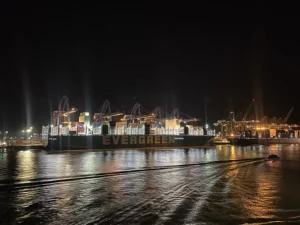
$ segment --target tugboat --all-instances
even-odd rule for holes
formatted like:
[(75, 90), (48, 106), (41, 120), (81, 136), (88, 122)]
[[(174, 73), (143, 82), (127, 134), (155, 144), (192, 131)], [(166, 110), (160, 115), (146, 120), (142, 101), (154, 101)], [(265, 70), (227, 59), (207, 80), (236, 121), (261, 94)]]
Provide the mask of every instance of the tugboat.
[(212, 139), (211, 144), (215, 145), (219, 145), (224, 144), (222, 145), (226, 144), (224, 145), (229, 144), (230, 144), (230, 141), (226, 138), (221, 137), (217, 137)]
[[(226, 145), (230, 144), (230, 141), (226, 138), (224, 136), (223, 130), (223, 126), (221, 123), (221, 130), (220, 135), (216, 136), (215, 138), (211, 139), (209, 143), (212, 145)], [(217, 123), (213, 125), (217, 126), (220, 124)]]

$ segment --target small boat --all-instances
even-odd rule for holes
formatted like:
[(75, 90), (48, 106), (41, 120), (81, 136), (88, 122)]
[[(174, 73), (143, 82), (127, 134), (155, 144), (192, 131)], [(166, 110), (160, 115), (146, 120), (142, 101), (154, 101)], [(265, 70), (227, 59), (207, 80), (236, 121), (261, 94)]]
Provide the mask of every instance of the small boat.
[(218, 145), (223, 144), (230, 144), (230, 142), (227, 138), (217, 137), (213, 139), (212, 139), (211, 143), (214, 144)]
[(274, 161), (280, 159), (276, 154), (270, 154), (267, 159), (269, 161)]

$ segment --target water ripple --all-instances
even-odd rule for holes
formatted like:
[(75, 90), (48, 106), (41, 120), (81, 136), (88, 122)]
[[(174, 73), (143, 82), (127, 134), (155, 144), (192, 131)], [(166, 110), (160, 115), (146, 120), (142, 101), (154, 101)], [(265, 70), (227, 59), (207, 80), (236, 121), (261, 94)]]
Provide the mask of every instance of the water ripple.
[[(280, 224), (290, 221), (298, 224), (300, 220), (300, 195), (298, 194), (300, 165), (300, 150), (293, 146), (292, 153), (288, 146), (279, 149), (275, 146), (271, 146), (267, 149), (263, 148), (224, 147), (213, 149), (134, 150), (63, 152), (27, 151), (4, 152), (0, 161), (0, 190), (1, 224), (105, 224)], [(268, 155), (270, 149), (282, 159), (274, 163), (267, 162), (263, 159)]]

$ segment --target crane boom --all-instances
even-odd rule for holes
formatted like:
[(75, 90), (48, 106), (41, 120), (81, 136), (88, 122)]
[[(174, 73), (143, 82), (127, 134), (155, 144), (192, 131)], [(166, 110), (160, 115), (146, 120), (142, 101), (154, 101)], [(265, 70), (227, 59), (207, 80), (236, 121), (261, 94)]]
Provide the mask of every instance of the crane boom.
[(283, 123), (287, 123), (287, 122), (289, 119), (294, 109), (294, 107), (292, 107), (289, 111), (285, 118), (284, 117)]
[(254, 98), (251, 103), (250, 103), (244, 116), (242, 120), (244, 121), (247, 120), (248, 114), (249, 116), (250, 110), (251, 108), (254, 103)]

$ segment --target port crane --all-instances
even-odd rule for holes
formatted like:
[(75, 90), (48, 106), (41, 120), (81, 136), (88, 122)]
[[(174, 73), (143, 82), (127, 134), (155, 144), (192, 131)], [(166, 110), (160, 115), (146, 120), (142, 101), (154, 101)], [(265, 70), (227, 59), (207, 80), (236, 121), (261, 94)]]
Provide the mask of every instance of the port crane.
[(141, 106), (138, 102), (136, 103), (135, 103), (131, 109), (130, 108), (129, 114), (124, 115), (124, 117), (120, 120), (125, 121), (130, 121), (134, 122), (135, 119), (139, 119), (141, 116), (141, 112), (140, 108)]
[(121, 120), (125, 121), (123, 120), (134, 122), (132, 123), (139, 121), (148, 122), (152, 122), (155, 118), (159, 112), (160, 109), (158, 108), (156, 108), (156, 111), (151, 113), (143, 114), (141, 112), (141, 104), (139, 103), (135, 103), (133, 107), (130, 110), (128, 115), (125, 115), (123, 119)]
[(250, 111), (251, 111), (251, 108), (254, 108), (255, 100), (254, 102), (254, 98), (251, 103), (249, 105), (244, 116), (243, 115), (242, 121), (246, 121), (248, 119)]
[(168, 119), (177, 119), (181, 121), (182, 122), (186, 122), (184, 123), (195, 121), (200, 121), (200, 119), (198, 118), (194, 118), (178, 110), (180, 109), (176, 108), (169, 114)]
[(153, 114), (155, 118), (159, 119), (163, 119), (162, 118), (163, 111), (162, 110), (159, 106), (155, 108), (152, 113)]
[(294, 107), (291, 108), (283, 119), (283, 117), (275, 117), (271, 118), (267, 116), (263, 116), (262, 118), (257, 118), (260, 120), (255, 120), (255, 116), (253, 115), (249, 116), (251, 110), (254, 108), (255, 105), (254, 98), (251, 103), (249, 105), (244, 115), (241, 120), (239, 115), (239, 119), (233, 120), (231, 114), (229, 117), (229, 121), (224, 120), (220, 120), (216, 123), (213, 125), (222, 127), (221, 128), (222, 135), (223, 135), (223, 131), (226, 136), (233, 135), (239, 134), (238, 135), (244, 132), (250, 131), (254, 132), (258, 129), (289, 129), (290, 126), (287, 123), (294, 109)]
[[(159, 123), (165, 122), (167, 120), (176, 119), (183, 122), (200, 121), (200, 119), (194, 118), (191, 117), (181, 112), (180, 112), (178, 108), (176, 108), (165, 118), (163, 118), (164, 113), (162, 109), (160, 107), (156, 107), (151, 113), (146, 114), (142, 114), (141, 111), (141, 106), (138, 102), (130, 109), (129, 114), (124, 116), (122, 120), (123, 121), (132, 121), (134, 122), (135, 120), (152, 123), (158, 122)], [(187, 117), (185, 118), (183, 120), (183, 117)]]
[(111, 121), (113, 117), (117, 116), (121, 116), (125, 113), (115, 112), (117, 113), (112, 113), (111, 110), (110, 101), (106, 100), (105, 100), (101, 107), (99, 111), (100, 111), (99, 113), (95, 113), (93, 117), (94, 122), (107, 121)]
[(164, 114), (160, 107), (156, 107), (153, 111), (152, 114), (154, 114), (156, 122), (157, 121), (163, 121), (167, 120), (174, 119), (180, 120), (186, 122), (196, 121), (200, 121), (200, 119), (191, 117), (182, 112), (177, 108), (175, 108), (168, 116), (167, 114), (167, 118), (162, 118), (163, 113)]
[(294, 109), (294, 107), (292, 107), (289, 111), (285, 118), (284, 117), (283, 123), (287, 123), (287, 122), (289, 119)]
[[(54, 111), (53, 114), (53, 120), (52, 125), (56, 126), (60, 126), (63, 123), (70, 123), (70, 114), (74, 113), (78, 111), (78, 109), (73, 107), (70, 110), (69, 104), (69, 100), (67, 96), (63, 96), (58, 106), (58, 110)], [(63, 121), (65, 120), (65, 117), (67, 117), (67, 122)], [(62, 121), (64, 122), (61, 122)]]

